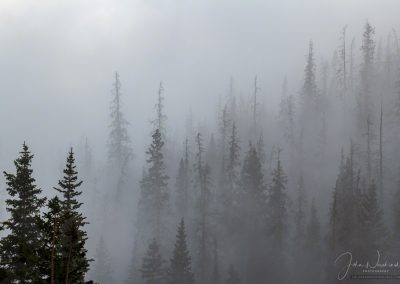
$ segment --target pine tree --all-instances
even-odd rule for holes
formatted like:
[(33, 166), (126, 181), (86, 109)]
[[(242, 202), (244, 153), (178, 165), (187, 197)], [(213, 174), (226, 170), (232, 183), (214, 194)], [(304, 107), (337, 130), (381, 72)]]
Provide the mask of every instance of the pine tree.
[(63, 283), (62, 266), (61, 241), (61, 226), (64, 220), (62, 212), (61, 203), (60, 199), (56, 196), (47, 203), (48, 210), (43, 217), (43, 221), (41, 225), (42, 237), (42, 247), (40, 251), (40, 269), (45, 281), (53, 284), (55, 283)]
[(305, 236), (305, 227), (306, 219), (305, 221), (306, 216), (305, 211), (306, 204), (307, 202), (304, 189), (304, 181), (302, 176), (301, 176), (299, 181), (295, 209), (295, 214), (294, 218), (295, 226), (295, 235), (294, 239), (297, 246), (301, 246), (304, 244)]
[(262, 168), (258, 154), (254, 146), (250, 143), (249, 149), (243, 163), (240, 182), (240, 192), (239, 196), (240, 204), (238, 209), (240, 218), (237, 223), (240, 228), (242, 241), (241, 252), (243, 264), (246, 270), (244, 277), (245, 283), (257, 283), (259, 279), (266, 279), (265, 269), (266, 261), (265, 223), (266, 197), (266, 187), (264, 181), (264, 176), (262, 172)]
[(182, 158), (179, 163), (178, 175), (176, 181), (176, 205), (179, 217), (180, 216), (185, 216), (186, 212), (187, 212), (188, 200), (188, 183), (189, 185), (188, 178), (189, 180), (188, 173), (188, 169), (184, 159)]
[(313, 43), (314, 42), (310, 41), (309, 46), (309, 50), (308, 52), (306, 66), (304, 72), (304, 82), (301, 93), (302, 97), (303, 107), (306, 110), (312, 110), (312, 108), (316, 106), (317, 94), (317, 88), (315, 70), (315, 65), (314, 52)]
[(202, 137), (200, 133), (197, 133), (196, 140), (197, 152), (194, 167), (194, 183), (196, 189), (198, 189), (197, 205), (198, 231), (198, 259), (197, 257), (198, 264), (197, 266), (199, 271), (198, 274), (200, 284), (209, 281), (210, 273), (210, 231), (210, 221), (209, 223), (211, 193), (210, 191), (211, 183), (209, 166), (203, 162), (204, 149)]
[(166, 168), (164, 162), (163, 148), (164, 144), (161, 133), (157, 128), (152, 135), (153, 140), (146, 153), (148, 155), (147, 162), (149, 167), (147, 173), (141, 181), (140, 185), (141, 187), (141, 195), (140, 206), (142, 206), (144, 220), (142, 220), (146, 226), (150, 226), (153, 230), (151, 234), (155, 235), (157, 240), (161, 239), (162, 225), (162, 218), (166, 208), (169, 197), (167, 183), (169, 177), (165, 172)]
[(269, 189), (268, 208), (269, 213), (268, 216), (268, 229), (271, 240), (275, 249), (279, 250), (283, 249), (285, 237), (287, 230), (287, 203), (286, 188), (287, 178), (283, 170), (280, 159), (278, 154), (278, 158), (276, 166), (272, 173), (272, 183)]
[(164, 283), (165, 276), (164, 269), (164, 261), (161, 255), (160, 250), (159, 244), (158, 244), (156, 239), (154, 238), (149, 245), (148, 249), (145, 255), (142, 260), (142, 265), (140, 271), (145, 284), (160, 284)]
[(177, 232), (175, 245), (172, 257), (170, 261), (170, 265), (168, 271), (168, 283), (173, 284), (192, 284), (195, 282), (193, 272), (192, 274), (191, 259), (187, 246), (184, 219), (182, 218), (179, 226)]
[(228, 269), (228, 275), (227, 279), (225, 283), (228, 284), (239, 284), (241, 283), (240, 278), (237, 272), (232, 264), (231, 264)]
[(58, 185), (55, 189), (62, 194), (61, 204), (61, 208), (64, 221), (61, 227), (61, 235), (62, 233), (61, 245), (63, 264), (63, 270), (62, 274), (64, 278), (63, 282), (68, 283), (84, 283), (85, 275), (89, 268), (89, 260), (86, 255), (87, 251), (85, 247), (87, 239), (87, 234), (83, 227), (87, 224), (86, 219), (80, 211), (82, 203), (78, 202), (78, 197), (83, 193), (78, 189), (81, 185), (83, 181), (78, 181), (78, 173), (76, 170), (75, 159), (72, 147), (68, 155), (65, 169), (63, 170), (64, 175), (62, 180), (59, 180)]
[(373, 179), (367, 190), (362, 196), (360, 209), (359, 211), (358, 218), (360, 226), (360, 237), (358, 241), (363, 243), (362, 248), (366, 249), (370, 252), (375, 252), (385, 246), (387, 231), (383, 219), (383, 215), (379, 205), (377, 193), (377, 188)]
[(155, 130), (158, 129), (161, 134), (163, 141), (166, 141), (166, 127), (165, 122), (166, 124), (167, 117), (164, 113), (164, 101), (165, 99), (163, 95), (164, 91), (163, 83), (161, 82), (160, 81), (158, 92), (157, 102), (155, 105), (156, 113), (156, 117), (152, 122)]
[(120, 171), (125, 162), (125, 159), (130, 159), (132, 154), (131, 143), (127, 128), (130, 123), (126, 120), (122, 111), (121, 92), (121, 84), (119, 78), (119, 74), (115, 72), (115, 80), (113, 84), (113, 99), (111, 105), (111, 120), (109, 137), (108, 152), (108, 160), (118, 167)]
[[(227, 181), (224, 186), (225, 190), (224, 195), (224, 205), (227, 219), (231, 221), (234, 216), (234, 208), (237, 207), (239, 201), (238, 198), (238, 190), (240, 170), (240, 149), (239, 140), (237, 134), (236, 124), (234, 122), (232, 126), (232, 131), (229, 140), (228, 144), (229, 148), (227, 167), (226, 171), (227, 173)], [(236, 225), (228, 221), (228, 225), (233, 227)]]
[(11, 174), (4, 172), (7, 186), (7, 191), (10, 196), (6, 201), (6, 209), (10, 214), (10, 218), (3, 223), (4, 228), (9, 230), (9, 234), (0, 240), (0, 250), (1, 268), (5, 269), (7, 273), (4, 283), (40, 283), (43, 281), (40, 272), (40, 258), (41, 242), (40, 238), (41, 234), (40, 229), (40, 210), (45, 202), (45, 198), (40, 198), (41, 190), (35, 186), (35, 180), (32, 176), (33, 171), (31, 167), (33, 156), (30, 152), (27, 145), (24, 143), (20, 155), (14, 162), (16, 169), (16, 174)]

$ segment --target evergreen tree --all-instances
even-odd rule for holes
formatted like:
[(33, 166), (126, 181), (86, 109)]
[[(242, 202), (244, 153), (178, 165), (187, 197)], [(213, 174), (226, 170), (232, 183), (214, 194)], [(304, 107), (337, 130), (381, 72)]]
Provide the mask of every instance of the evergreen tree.
[(312, 110), (312, 108), (316, 106), (317, 100), (317, 88), (315, 71), (316, 67), (315, 65), (314, 52), (313, 43), (314, 42), (310, 41), (309, 46), (309, 50), (308, 52), (306, 66), (304, 72), (304, 82), (301, 93), (302, 97), (303, 107), (306, 110)]
[(187, 164), (186, 164), (184, 159), (182, 157), (179, 163), (178, 175), (176, 181), (176, 205), (179, 216), (185, 216), (186, 212), (187, 212), (188, 200), (188, 187), (189, 181)]
[(374, 253), (378, 250), (383, 248), (385, 244), (386, 240), (387, 231), (383, 219), (383, 215), (378, 202), (377, 192), (377, 188), (373, 179), (367, 190), (363, 195), (362, 193), (361, 205), (359, 211), (358, 218), (360, 226), (360, 238), (358, 238), (358, 241), (363, 243), (362, 248)]
[(75, 159), (72, 147), (67, 158), (63, 179), (58, 181), (58, 186), (54, 189), (62, 194), (61, 205), (62, 215), (64, 220), (61, 226), (61, 248), (63, 268), (62, 274), (64, 278), (63, 282), (68, 283), (84, 283), (85, 275), (89, 268), (89, 260), (86, 255), (87, 251), (85, 247), (87, 239), (87, 234), (83, 227), (87, 224), (86, 219), (80, 211), (82, 203), (78, 201), (78, 197), (83, 193), (79, 189), (83, 181), (78, 181), (78, 173), (76, 170)]
[(231, 264), (228, 269), (228, 275), (227, 279), (225, 283), (228, 284), (239, 284), (241, 283), (240, 278), (237, 272), (232, 264)]
[[(240, 149), (239, 140), (237, 134), (237, 130), (234, 122), (232, 126), (232, 131), (229, 140), (228, 144), (229, 148), (227, 168), (227, 181), (224, 186), (225, 190), (224, 195), (224, 205), (227, 219), (233, 221), (232, 218), (234, 219), (234, 209), (238, 207), (238, 190), (240, 170)], [(235, 226), (235, 224), (229, 221), (227, 225), (231, 227), (231, 228)]]
[(175, 245), (172, 257), (170, 261), (170, 265), (168, 271), (168, 283), (173, 284), (192, 284), (195, 282), (193, 272), (192, 274), (191, 259), (187, 246), (184, 219), (182, 218), (179, 226), (177, 232)]
[(164, 269), (164, 261), (161, 255), (160, 250), (159, 244), (158, 244), (156, 239), (154, 238), (149, 245), (148, 249), (145, 255), (142, 260), (142, 265), (140, 271), (145, 284), (160, 284), (164, 283), (165, 276)]
[(62, 213), (61, 202), (59, 198), (56, 196), (47, 202), (48, 211), (44, 214), (41, 226), (42, 236), (42, 247), (40, 251), (41, 256), (40, 267), (41, 273), (45, 281), (53, 284), (55, 283), (63, 283), (62, 266), (61, 241), (61, 226), (64, 221), (64, 217)]
[(283, 170), (280, 159), (278, 154), (278, 158), (276, 166), (272, 173), (272, 183), (269, 189), (268, 208), (269, 213), (268, 216), (268, 231), (272, 242), (275, 249), (280, 250), (283, 248), (286, 234), (287, 230), (287, 203), (286, 188), (287, 178)]
[(153, 140), (146, 153), (148, 155), (147, 162), (149, 167), (147, 173), (141, 181), (140, 185), (141, 187), (141, 196), (140, 205), (143, 211), (141, 213), (144, 219), (142, 220), (146, 226), (150, 226), (152, 230), (151, 234), (155, 235), (158, 240), (161, 238), (162, 226), (162, 220), (163, 214), (166, 210), (169, 197), (167, 183), (169, 176), (165, 173), (166, 169), (164, 162), (163, 148), (164, 144), (161, 133), (157, 128), (152, 135)]
[(130, 123), (126, 120), (122, 111), (121, 92), (121, 84), (119, 78), (119, 74), (115, 72), (115, 80), (113, 84), (113, 98), (110, 109), (111, 109), (111, 120), (109, 137), (108, 152), (108, 158), (111, 163), (117, 167), (116, 171), (121, 171), (127, 159), (129, 160), (132, 154), (131, 143), (127, 128)]
[(269, 281), (276, 282), (279, 278), (281, 283), (286, 283), (288, 277), (284, 273), (286, 270), (286, 262), (284, 250), (286, 244), (288, 229), (287, 202), (286, 187), (287, 179), (280, 161), (279, 152), (278, 153), (277, 163), (275, 168), (272, 172), (272, 182), (268, 190), (267, 211), (266, 229), (269, 242), (269, 263), (270, 271), (268, 277)]
[(301, 246), (304, 244), (305, 236), (305, 224), (306, 220), (305, 207), (307, 202), (305, 193), (304, 188), (304, 181), (302, 176), (301, 175), (299, 182), (297, 195), (295, 209), (295, 214), (294, 218), (295, 226), (295, 235), (294, 239), (297, 246)]
[(266, 263), (265, 221), (266, 189), (264, 181), (264, 177), (260, 160), (255, 147), (251, 143), (241, 169), (240, 192), (239, 196), (240, 204), (238, 209), (240, 218), (237, 225), (242, 233), (241, 248), (241, 254), (243, 256), (243, 267), (246, 267), (244, 278), (245, 283), (256, 283), (261, 279), (266, 279)]
[(152, 121), (155, 130), (158, 129), (161, 134), (162, 140), (166, 142), (166, 123), (167, 117), (164, 113), (164, 101), (165, 99), (163, 95), (164, 91), (163, 83), (161, 82), (160, 81), (158, 92), (157, 103), (155, 104), (156, 114), (156, 118)]
[(9, 234), (0, 240), (0, 250), (1, 268), (5, 270), (7, 274), (3, 283), (42, 283), (43, 279), (40, 273), (40, 249), (41, 251), (40, 210), (45, 202), (45, 198), (40, 198), (41, 190), (35, 186), (35, 180), (32, 176), (33, 171), (31, 167), (33, 156), (30, 152), (27, 145), (24, 143), (20, 155), (14, 162), (16, 169), (16, 173), (12, 174), (4, 172), (7, 186), (7, 191), (10, 196), (6, 201), (6, 209), (10, 214), (10, 218), (3, 223), (4, 228), (9, 230)]

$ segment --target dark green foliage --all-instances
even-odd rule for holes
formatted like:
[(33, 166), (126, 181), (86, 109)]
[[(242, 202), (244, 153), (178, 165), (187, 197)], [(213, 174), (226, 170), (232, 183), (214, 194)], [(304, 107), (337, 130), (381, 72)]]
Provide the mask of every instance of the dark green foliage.
[(62, 274), (66, 283), (84, 283), (84, 277), (89, 268), (89, 261), (86, 255), (87, 251), (85, 248), (85, 244), (87, 240), (87, 234), (83, 227), (87, 224), (86, 219), (80, 211), (81, 203), (76, 199), (83, 193), (78, 189), (81, 185), (83, 181), (78, 181), (78, 173), (76, 170), (74, 154), (72, 148), (69, 153), (64, 171), (64, 175), (63, 179), (59, 181), (57, 189), (62, 195), (61, 204), (62, 215), (63, 221), (61, 225), (61, 234)]
[(63, 282), (62, 267), (61, 240), (61, 226), (64, 222), (60, 199), (56, 196), (47, 203), (48, 211), (44, 213), (41, 227), (42, 235), (42, 246), (40, 252), (41, 261), (40, 262), (40, 269), (44, 279), (50, 283), (52, 278), (57, 283)]
[(5, 229), (9, 230), (9, 234), (0, 240), (0, 248), (1, 270), (6, 270), (6, 275), (3, 283), (42, 283), (39, 266), (40, 262), (39, 252), (41, 248), (40, 235), (40, 208), (45, 204), (45, 198), (39, 198), (41, 190), (34, 185), (35, 180), (32, 176), (31, 162), (33, 157), (30, 153), (28, 146), (24, 143), (19, 157), (14, 162), (16, 169), (16, 174), (11, 174), (4, 172), (6, 179), (7, 187), (7, 191), (10, 196), (6, 201), (7, 210), (10, 214), (10, 218), (3, 223)]
[(175, 245), (172, 257), (170, 261), (170, 265), (168, 271), (168, 283), (173, 284), (194, 284), (194, 276), (192, 272), (191, 262), (191, 258), (187, 247), (186, 238), (184, 219), (182, 218), (179, 226), (177, 232)]
[(140, 271), (143, 279), (146, 284), (159, 284), (163, 283), (165, 278), (164, 265), (164, 261), (161, 255), (159, 246), (156, 239), (154, 238), (149, 245), (148, 249), (145, 255), (142, 260), (142, 265)]

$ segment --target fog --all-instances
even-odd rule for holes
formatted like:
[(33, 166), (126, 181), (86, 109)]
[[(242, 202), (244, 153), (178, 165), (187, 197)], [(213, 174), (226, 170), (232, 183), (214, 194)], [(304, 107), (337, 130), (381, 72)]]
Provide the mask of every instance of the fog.
[[(393, 106), (399, 78), (399, 52), (386, 46), (398, 46), (398, 38), (393, 39), (400, 27), (399, 15), (400, 3), (396, 0), (303, 0), (262, 1), (216, 0), (191, 1), (175, 0), (39, 0), (1, 0), (0, 5), (0, 112), (1, 130), (0, 141), (0, 170), (15, 173), (14, 162), (25, 140), (34, 155), (33, 166), (36, 183), (49, 199), (56, 194), (53, 188), (61, 177), (68, 151), (72, 146), (75, 151), (80, 177), (83, 181), (82, 210), (87, 217), (88, 240), (86, 244), (89, 257), (94, 258), (102, 235), (109, 250), (113, 283), (123, 283), (134, 270), (137, 282), (142, 281), (140, 271), (132, 266), (133, 253), (140, 260), (148, 242), (137, 244), (141, 249), (133, 248), (139, 232), (148, 230), (140, 228), (140, 182), (148, 169), (146, 151), (152, 141), (160, 81), (163, 85), (165, 123), (165, 161), (170, 195), (166, 237), (160, 244), (168, 262), (180, 216), (175, 213), (175, 192), (179, 161), (184, 153), (184, 141), (188, 136), (191, 154), (190, 167), (195, 163), (196, 147), (195, 135), (199, 132), (203, 134), (206, 162), (210, 164), (213, 189), (220, 187), (220, 152), (213, 158), (211, 136), (219, 148), (220, 115), (234, 94), (239, 114), (230, 116), (237, 124), (241, 150), (241, 168), (251, 139), (255, 145), (260, 135), (264, 137), (266, 158), (262, 171), (268, 188), (272, 182), (271, 173), (279, 156), (287, 176), (288, 216), (294, 211), (299, 177), (304, 175), (308, 205), (315, 200), (321, 227), (322, 244), (329, 238), (329, 219), (333, 190), (337, 184), (341, 156), (350, 156), (350, 141), (355, 142), (357, 164), (366, 185), (374, 177), (378, 182), (377, 155), (379, 144), (379, 96), (383, 96), (384, 121), (383, 156), (387, 196), (379, 196), (387, 228), (393, 221), (391, 199), (397, 188), (398, 156), (398, 132)], [(372, 157), (364, 158), (365, 129), (357, 124), (356, 106), (358, 93), (367, 93), (366, 80), (360, 73), (365, 63), (361, 48), (363, 35), (367, 20), (375, 29), (375, 59), (380, 44), (385, 62), (396, 70), (389, 74), (386, 67), (376, 67), (371, 103), (374, 131)], [(310, 40), (313, 42), (313, 55), (318, 93), (323, 92), (323, 66), (327, 66), (328, 85), (325, 89), (330, 104), (323, 112), (327, 117), (326, 152), (317, 154), (313, 151), (317, 144), (311, 135), (303, 139), (302, 123), (316, 133), (317, 126), (307, 122), (320, 117), (299, 117)], [(113, 87), (117, 71), (121, 85), (121, 111), (129, 123), (126, 127), (134, 157), (124, 169), (123, 199), (117, 202), (113, 194), (119, 186), (119, 167), (110, 170), (109, 146), (110, 138), (110, 106), (114, 97)], [(354, 89), (345, 91), (349, 99), (342, 106), (338, 95), (340, 87), (335, 76), (338, 53), (342, 43), (341, 32), (346, 25), (347, 55), (353, 38)], [(242, 238), (228, 240), (221, 227), (218, 236), (221, 247), (220, 282), (210, 282), (198, 277), (195, 251), (191, 250), (196, 283), (225, 283), (226, 269), (229, 264), (246, 266), (234, 254), (223, 250), (242, 245)], [(287, 96), (294, 96), (296, 104), (295, 146), (283, 138), (285, 132), (280, 123), (283, 78), (287, 78)], [(257, 127), (252, 125), (251, 108), (255, 76), (257, 76)], [(185, 218), (191, 248), (195, 247), (193, 229), (195, 212), (190, 212)], [(243, 283), (266, 283), (256, 273), (252, 276), (238, 269)], [(85, 142), (90, 146), (93, 162), (90, 171), (84, 170)], [(2, 204), (8, 197), (5, 177), (0, 177), (0, 197)], [(86, 278), (105, 283), (94, 271), (95, 258)], [(5, 220), (8, 215), (5, 206), (0, 205), (0, 219)], [(299, 272), (299, 283), (312, 281)], [(289, 256), (294, 249), (289, 244), (285, 250)], [(306, 156), (322, 156), (317, 162)], [(332, 257), (324, 246), (323, 255)], [(337, 272), (330, 272), (333, 280)], [(321, 283), (331, 283), (325, 278)], [(256, 270), (257, 263), (250, 266)], [(230, 127), (226, 138), (230, 137)]]

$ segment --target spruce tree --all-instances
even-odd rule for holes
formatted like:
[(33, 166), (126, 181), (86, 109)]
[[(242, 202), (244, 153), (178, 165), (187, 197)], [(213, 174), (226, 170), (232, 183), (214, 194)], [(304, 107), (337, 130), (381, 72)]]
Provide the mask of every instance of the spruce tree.
[(55, 283), (63, 283), (62, 266), (61, 241), (61, 226), (64, 221), (61, 202), (59, 198), (56, 196), (50, 200), (47, 205), (48, 211), (43, 214), (43, 221), (41, 225), (42, 237), (42, 247), (40, 251), (41, 256), (40, 265), (41, 273), (45, 281), (53, 284)]
[(166, 169), (164, 162), (163, 148), (164, 144), (161, 133), (157, 128), (152, 135), (153, 140), (146, 153), (148, 155), (147, 162), (149, 167), (147, 173), (140, 182), (141, 190), (140, 204), (141, 208), (142, 220), (146, 226), (150, 227), (152, 231), (150, 234), (155, 235), (158, 240), (161, 238), (162, 226), (162, 219), (166, 209), (169, 197), (167, 183), (169, 176), (165, 173)]
[(271, 238), (271, 240), (275, 249), (280, 250), (283, 248), (285, 238), (287, 230), (287, 204), (286, 187), (287, 179), (286, 175), (283, 170), (280, 159), (278, 154), (278, 158), (276, 166), (272, 173), (272, 183), (269, 189), (268, 208), (268, 232)]
[(20, 155), (14, 162), (16, 169), (16, 173), (12, 174), (4, 172), (7, 186), (7, 191), (10, 196), (6, 201), (6, 209), (10, 214), (10, 218), (3, 223), (4, 228), (9, 231), (8, 235), (1, 239), (0, 244), (0, 250), (1, 268), (6, 270), (7, 274), (3, 283), (42, 283), (43, 280), (40, 271), (40, 249), (41, 251), (40, 211), (45, 202), (45, 198), (40, 198), (41, 190), (35, 186), (35, 180), (32, 176), (33, 171), (31, 167), (33, 156), (30, 152), (27, 145), (24, 143)]
[(378, 200), (377, 192), (377, 188), (374, 180), (373, 179), (365, 193), (362, 196), (358, 217), (359, 222), (360, 226), (360, 237), (358, 241), (363, 243), (363, 248), (369, 251), (376, 252), (376, 250), (382, 249), (385, 245), (387, 232), (386, 227), (383, 220), (383, 214), (380, 208)]
[(78, 189), (81, 185), (83, 181), (78, 181), (78, 173), (76, 170), (75, 159), (72, 147), (67, 158), (63, 179), (58, 181), (58, 186), (54, 189), (62, 194), (61, 205), (62, 215), (64, 220), (61, 226), (62, 239), (61, 240), (61, 245), (63, 268), (62, 274), (64, 278), (63, 282), (68, 283), (84, 283), (85, 275), (89, 268), (89, 260), (86, 255), (87, 251), (85, 248), (85, 244), (87, 240), (87, 234), (83, 227), (87, 224), (86, 219), (80, 211), (81, 204), (78, 200), (78, 197), (83, 193)]
[(140, 271), (145, 284), (160, 284), (164, 283), (165, 277), (164, 265), (164, 261), (161, 255), (159, 245), (155, 237), (150, 243), (147, 251), (145, 255), (142, 260), (142, 265)]
[(168, 283), (173, 284), (194, 284), (194, 276), (192, 272), (191, 262), (191, 258), (187, 247), (186, 238), (184, 219), (182, 219), (177, 230), (176, 240), (173, 255), (170, 261), (170, 265), (168, 269)]

